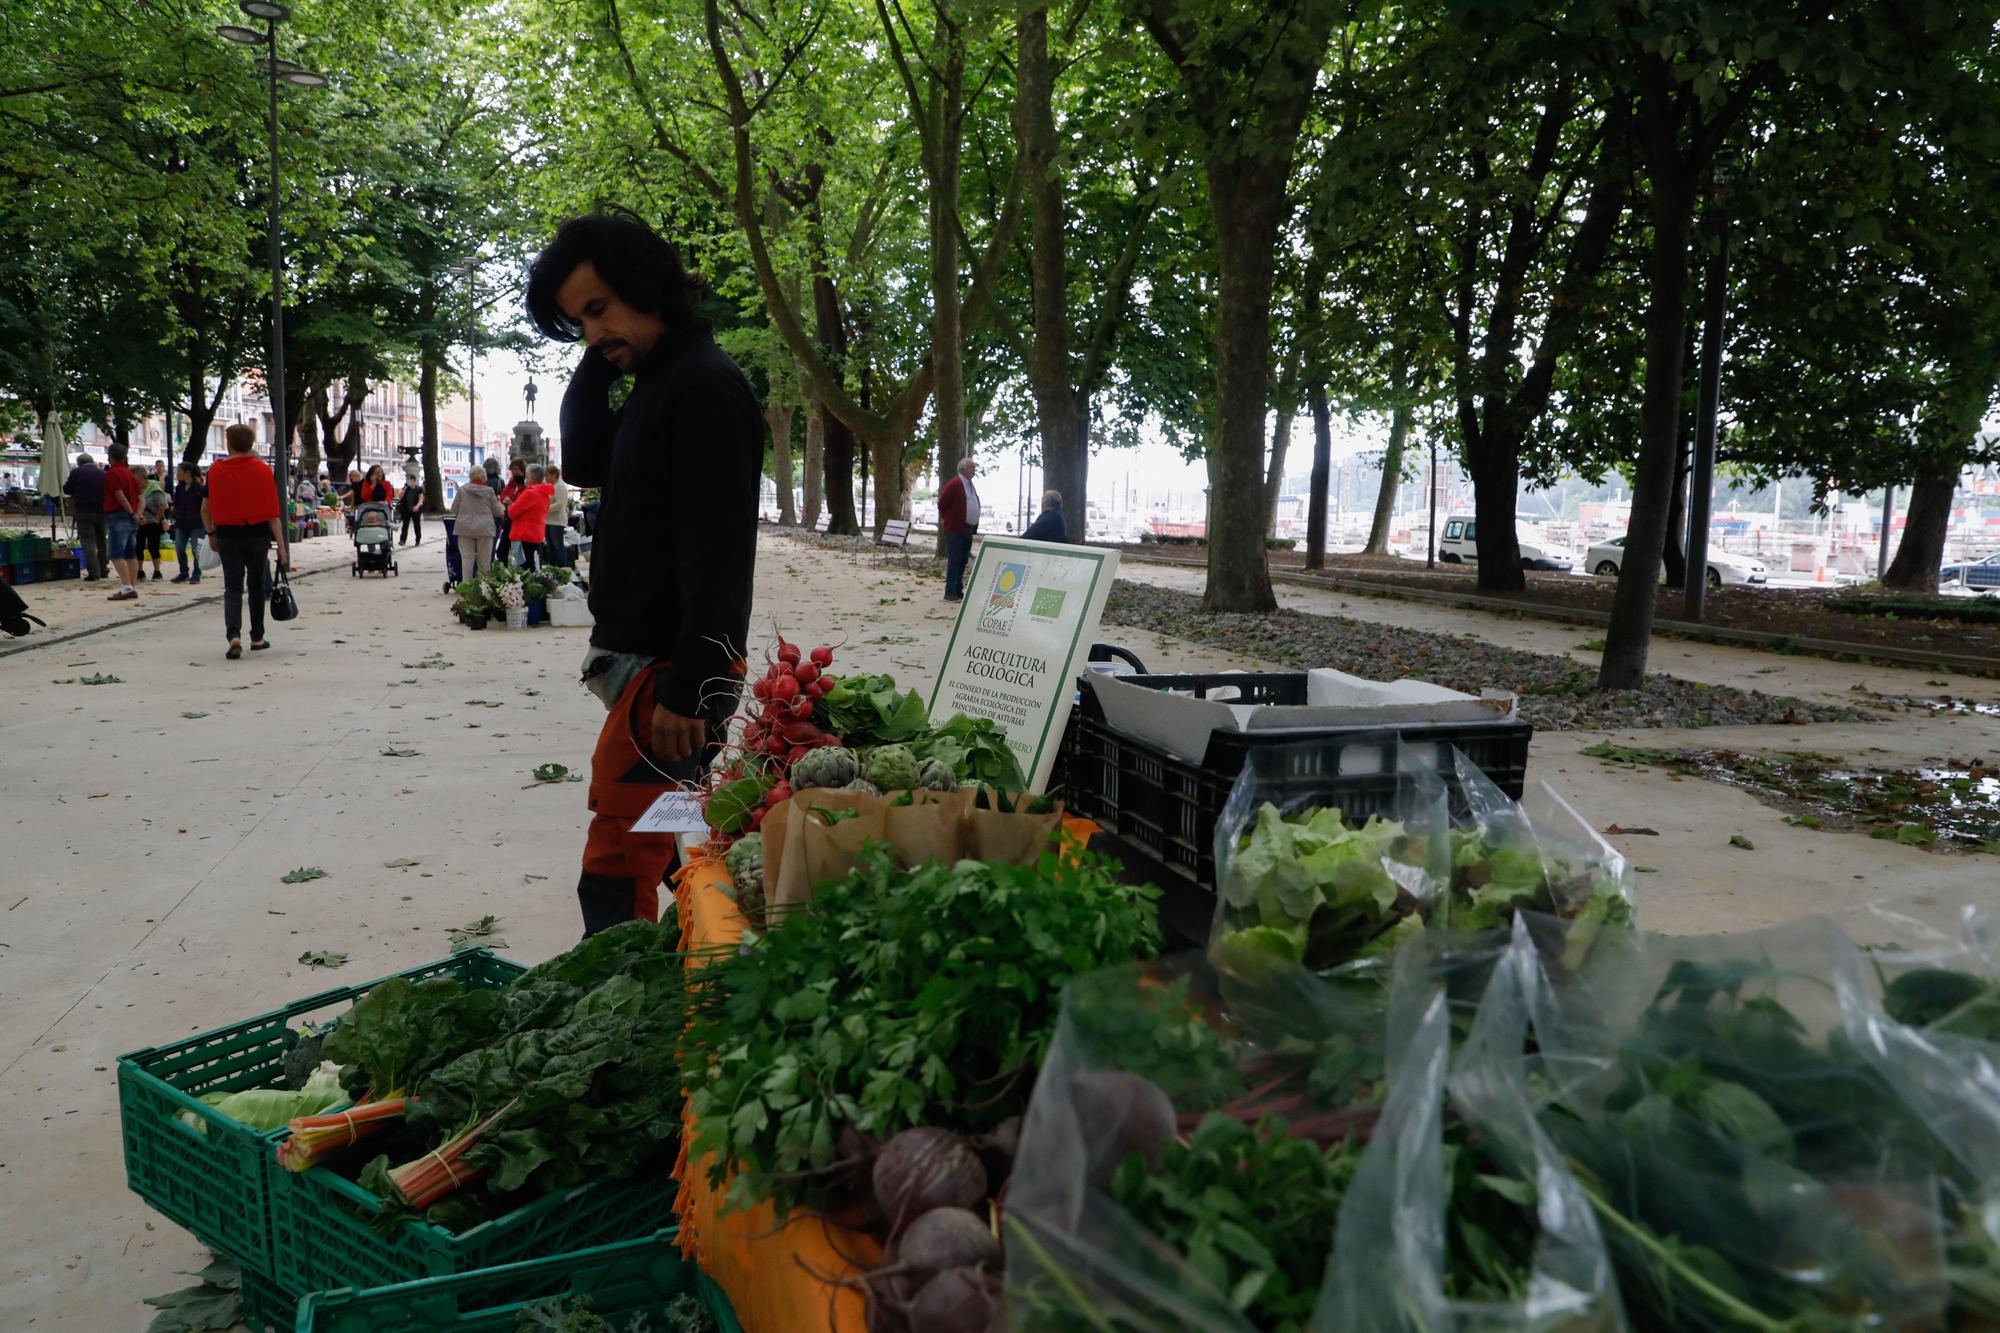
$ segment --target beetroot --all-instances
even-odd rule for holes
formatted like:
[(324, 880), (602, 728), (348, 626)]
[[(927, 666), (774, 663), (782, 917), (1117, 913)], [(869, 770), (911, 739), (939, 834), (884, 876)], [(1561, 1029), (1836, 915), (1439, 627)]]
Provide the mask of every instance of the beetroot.
[(989, 1272), (979, 1267), (962, 1267), (941, 1271), (923, 1285), (908, 1305), (908, 1326), (930, 1333), (983, 1333), (1003, 1326), (1003, 1307), (1000, 1281)]
[(932, 1127), (917, 1127), (898, 1134), (883, 1147), (873, 1167), (872, 1182), (876, 1199), (893, 1237), (928, 1211), (939, 1208), (970, 1208), (986, 1197), (987, 1175), (976, 1154), (964, 1139), (948, 1131)]
[(1082, 1144), (1090, 1154), (1092, 1183), (1105, 1188), (1121, 1163), (1133, 1152), (1140, 1153), (1151, 1167), (1158, 1166), (1164, 1147), (1177, 1136), (1176, 1114), (1172, 1102), (1158, 1086), (1142, 1076), (1115, 1070), (1091, 1070), (1070, 1075), (1070, 1103), (1075, 1115)]
[(886, 1254), (887, 1265), (923, 1277), (942, 1270), (965, 1267), (999, 1267), (1003, 1255), (999, 1242), (976, 1213), (956, 1207), (939, 1207), (911, 1221)]

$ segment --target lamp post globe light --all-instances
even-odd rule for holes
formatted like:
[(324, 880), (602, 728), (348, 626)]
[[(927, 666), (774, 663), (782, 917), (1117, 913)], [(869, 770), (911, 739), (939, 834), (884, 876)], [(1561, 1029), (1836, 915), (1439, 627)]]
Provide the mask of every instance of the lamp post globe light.
[(286, 384), (283, 353), (283, 268), (280, 228), (280, 159), (278, 129), (278, 84), (282, 82), (298, 87), (324, 87), (328, 81), (324, 76), (277, 56), (276, 26), (290, 17), (290, 9), (274, 0), (242, 0), (240, 7), (250, 18), (264, 20), (263, 30), (233, 24), (221, 25), (215, 30), (224, 39), (248, 47), (262, 46), (265, 54), (254, 63), (268, 74), (268, 127), (270, 151), (270, 189), (268, 227), (272, 288), (272, 329), (269, 388), (273, 420), (273, 467), (282, 514), (287, 515), (287, 534), (289, 540), (290, 487), (288, 476), (290, 431), (286, 418)]

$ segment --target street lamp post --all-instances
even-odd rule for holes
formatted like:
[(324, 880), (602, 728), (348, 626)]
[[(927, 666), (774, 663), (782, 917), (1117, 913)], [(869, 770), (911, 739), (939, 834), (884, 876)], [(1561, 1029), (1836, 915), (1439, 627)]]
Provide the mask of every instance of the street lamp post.
[(278, 132), (278, 85), (281, 81), (299, 87), (324, 87), (327, 78), (277, 56), (276, 26), (290, 17), (290, 9), (274, 0), (242, 0), (240, 8), (248, 15), (265, 21), (264, 32), (236, 25), (218, 26), (218, 35), (244, 46), (264, 46), (266, 55), (255, 63), (268, 74), (268, 125), (270, 156), (270, 186), (268, 230), (272, 286), (272, 335), (270, 353), (270, 393), (274, 425), (273, 462), (281, 513), (289, 513), (288, 455), (290, 434), (285, 411), (286, 385), (283, 352), (283, 268), (280, 228), (280, 154)]

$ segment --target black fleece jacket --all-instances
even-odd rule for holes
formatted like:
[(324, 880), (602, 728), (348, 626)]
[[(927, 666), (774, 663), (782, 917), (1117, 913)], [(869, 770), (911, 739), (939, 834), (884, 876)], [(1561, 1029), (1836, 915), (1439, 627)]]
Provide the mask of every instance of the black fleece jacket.
[(560, 417), (564, 479), (574, 486), (600, 487), (603, 497), (593, 533), (589, 603), (595, 622), (592, 643), (609, 651), (649, 655), (669, 663), (655, 684), (656, 702), (683, 716), (702, 716), (701, 702), (713, 683), (735, 698), (733, 665), (744, 657), (752, 597), (765, 427), (753, 390), (731, 358), (716, 345), (706, 323), (667, 333), (635, 371), (630, 395), (614, 412), (607, 393), (622, 373), (594, 350), (587, 350), (566, 391)]

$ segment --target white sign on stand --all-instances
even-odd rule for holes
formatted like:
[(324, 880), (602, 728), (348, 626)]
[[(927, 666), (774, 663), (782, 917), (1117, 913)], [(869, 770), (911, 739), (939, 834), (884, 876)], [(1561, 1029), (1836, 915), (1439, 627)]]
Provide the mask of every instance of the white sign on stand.
[(1074, 696), (1118, 566), (1119, 552), (1099, 548), (1005, 538), (983, 539), (965, 582), (963, 600), (930, 703), (930, 720), (940, 724), (956, 713), (993, 720), (1003, 729), (1033, 792), (1043, 791), (1051, 775)]

